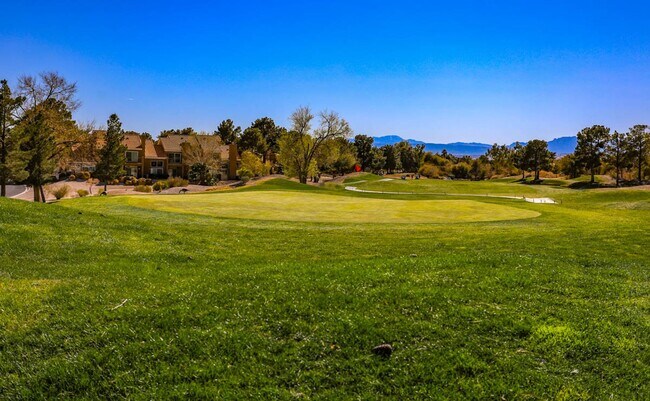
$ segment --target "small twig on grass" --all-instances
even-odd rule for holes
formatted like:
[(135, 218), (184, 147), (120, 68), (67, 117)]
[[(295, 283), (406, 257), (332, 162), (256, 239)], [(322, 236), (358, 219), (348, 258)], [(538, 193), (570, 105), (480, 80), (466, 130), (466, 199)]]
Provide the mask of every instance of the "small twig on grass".
[(129, 300), (130, 299), (124, 299), (120, 304), (112, 308), (111, 310), (115, 310), (125, 305)]

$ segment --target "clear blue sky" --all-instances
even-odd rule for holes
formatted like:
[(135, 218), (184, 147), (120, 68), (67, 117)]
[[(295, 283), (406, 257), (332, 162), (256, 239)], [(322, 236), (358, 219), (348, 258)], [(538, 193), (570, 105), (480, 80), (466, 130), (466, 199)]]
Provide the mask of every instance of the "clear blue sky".
[(536, 137), (546, 139), (574, 134), (583, 126), (600, 123), (622, 131), (636, 123), (650, 123), (650, 5), (642, 1), (412, 1), (268, 1), (217, 1), (212, 4), (190, 5), (186, 2), (144, 1), (46, 1), (4, 2), (0, 36), (0, 75), (15, 83), (19, 75), (54, 70), (77, 82), (82, 106), (75, 116), (80, 121), (94, 120), (103, 125), (111, 112), (119, 113), (125, 128), (157, 134), (161, 129), (188, 127), (211, 131), (226, 117), (245, 127), (258, 117), (270, 116), (282, 125), (297, 106), (336, 110), (350, 122), (355, 132), (378, 136), (390, 134), (434, 142), (471, 141), (507, 143)]

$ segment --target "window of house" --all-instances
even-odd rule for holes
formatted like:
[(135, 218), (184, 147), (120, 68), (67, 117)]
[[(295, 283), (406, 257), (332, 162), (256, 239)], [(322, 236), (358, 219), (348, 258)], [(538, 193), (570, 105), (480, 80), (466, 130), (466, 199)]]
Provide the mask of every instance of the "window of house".
[(170, 153), (168, 156), (169, 163), (180, 164), (181, 162), (181, 153)]
[(127, 151), (126, 154), (126, 161), (131, 163), (138, 162), (139, 158), (139, 152), (135, 151)]
[(163, 161), (151, 161), (151, 167), (163, 167)]

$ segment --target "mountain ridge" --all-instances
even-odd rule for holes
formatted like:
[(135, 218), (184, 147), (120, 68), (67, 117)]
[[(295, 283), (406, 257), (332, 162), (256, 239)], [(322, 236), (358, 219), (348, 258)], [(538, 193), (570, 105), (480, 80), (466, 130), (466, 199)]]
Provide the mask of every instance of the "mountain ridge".
[[(398, 135), (388, 135), (384, 136), (373, 137), (374, 141), (374, 145), (380, 147), (386, 145), (391, 145), (403, 141), (407, 141), (414, 146), (420, 144), (425, 145), (425, 151), (440, 152), (444, 149), (449, 153), (458, 156), (468, 156), (477, 157), (485, 153), (492, 145), (478, 142), (455, 142), (443, 144), (444, 143), (432, 143), (411, 139), (405, 139)], [(561, 137), (548, 141), (550, 151), (554, 152), (559, 156), (565, 155), (573, 152), (577, 143), (577, 136), (567, 136)], [(513, 147), (515, 143), (511, 143), (508, 147)], [(524, 145), (528, 142), (519, 142)]]

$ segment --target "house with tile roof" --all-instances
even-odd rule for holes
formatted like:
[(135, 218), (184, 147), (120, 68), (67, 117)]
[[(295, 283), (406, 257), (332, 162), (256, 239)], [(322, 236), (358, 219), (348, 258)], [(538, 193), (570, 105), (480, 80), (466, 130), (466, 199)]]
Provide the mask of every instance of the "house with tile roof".
[[(219, 170), (215, 173), (220, 175), (222, 180), (235, 179), (239, 160), (236, 144), (222, 145), (219, 137), (210, 135), (172, 135), (160, 138), (154, 141), (146, 136), (135, 134), (126, 134), (123, 141), (125, 148), (125, 175), (130, 175), (139, 178), (187, 177), (191, 166), (184, 159), (184, 148), (196, 144), (204, 146), (209, 146), (217, 151), (220, 156), (221, 165)], [(81, 170), (94, 172), (96, 161), (78, 160), (70, 165), (77, 166)], [(97, 130), (92, 133), (96, 138), (98, 148), (103, 147), (103, 137), (106, 131)]]

